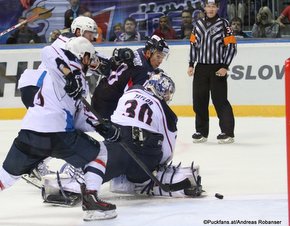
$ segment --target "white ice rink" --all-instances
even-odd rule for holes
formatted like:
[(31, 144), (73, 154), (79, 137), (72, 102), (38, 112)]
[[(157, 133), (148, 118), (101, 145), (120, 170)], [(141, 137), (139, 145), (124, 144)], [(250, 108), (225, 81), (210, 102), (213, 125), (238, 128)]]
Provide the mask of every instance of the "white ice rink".
[[(285, 118), (236, 118), (236, 143), (227, 145), (221, 145), (216, 143), (216, 135), (220, 132), (216, 118), (210, 118), (210, 134), (207, 144), (193, 144), (191, 138), (194, 123), (193, 118), (180, 118), (178, 126), (179, 132), (174, 160), (174, 164), (182, 160), (182, 165), (189, 165), (193, 159), (196, 164), (200, 165), (203, 187), (207, 192), (207, 197), (195, 199), (189, 198), (185, 199), (157, 197), (147, 198), (139, 198), (114, 194), (108, 191), (108, 185), (104, 185), (101, 197), (117, 205), (118, 217), (112, 220), (88, 222), (82, 220), (81, 206), (71, 208), (55, 207), (43, 204), (39, 190), (21, 180), (12, 187), (0, 193), (0, 226), (75, 226), (85, 225), (120, 226), (192, 226), (215, 225), (228, 225), (236, 219), (242, 222), (231, 225), (251, 225), (256, 222), (256, 225), (288, 225), (287, 186)], [(12, 121), (0, 121), (0, 163), (1, 165), (8, 150), (20, 127), (20, 121), (14, 120)], [(216, 199), (213, 195), (218, 192), (224, 195), (224, 200)], [(59, 162), (51, 162), (52, 168), (58, 166)], [(270, 221), (275, 221), (281, 224), (266, 224)], [(252, 224), (245, 223), (252, 220)]]

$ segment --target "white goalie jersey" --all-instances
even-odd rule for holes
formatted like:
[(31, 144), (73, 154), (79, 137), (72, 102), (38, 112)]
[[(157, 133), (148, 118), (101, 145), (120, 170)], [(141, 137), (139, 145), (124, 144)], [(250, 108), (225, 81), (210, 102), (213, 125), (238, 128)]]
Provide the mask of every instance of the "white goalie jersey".
[(111, 121), (120, 125), (125, 126), (132, 126), (147, 130), (155, 133), (159, 133), (164, 136), (164, 140), (162, 146), (163, 157), (160, 163), (163, 164), (171, 160), (173, 156), (173, 152), (175, 147), (177, 130), (176, 127), (177, 119), (175, 115), (168, 106), (165, 102), (163, 104), (159, 99), (149, 92), (145, 90), (142, 86), (135, 86), (124, 93), (122, 97), (120, 98), (116, 109), (111, 117)]

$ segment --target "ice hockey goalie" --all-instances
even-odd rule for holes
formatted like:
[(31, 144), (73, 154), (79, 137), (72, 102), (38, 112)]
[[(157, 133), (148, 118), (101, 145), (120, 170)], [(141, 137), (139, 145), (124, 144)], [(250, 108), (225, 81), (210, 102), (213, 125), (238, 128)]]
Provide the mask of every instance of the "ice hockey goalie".
[[(187, 178), (191, 184), (190, 188), (181, 188), (180, 190), (172, 192), (165, 192), (150, 179), (142, 183), (134, 183), (127, 180), (126, 176), (122, 175), (116, 178), (113, 178), (110, 182), (110, 191), (114, 193), (129, 194), (138, 196), (142, 195), (153, 196), (165, 196), (185, 198), (189, 198), (200, 197), (204, 191), (203, 191), (201, 183), (201, 177), (199, 173), (199, 167), (192, 162), (191, 166), (187, 167), (182, 167), (181, 164), (175, 165), (170, 164), (159, 168), (154, 173), (158, 180), (164, 184), (175, 184), (180, 182)], [(74, 206), (81, 201), (80, 183), (82, 183), (83, 177), (82, 171), (80, 169), (76, 169), (72, 166), (66, 163), (62, 168), (59, 173), (52, 175), (44, 176), (44, 185), (42, 189), (42, 196), (45, 203), (50, 203), (55, 205), (70, 206)]]

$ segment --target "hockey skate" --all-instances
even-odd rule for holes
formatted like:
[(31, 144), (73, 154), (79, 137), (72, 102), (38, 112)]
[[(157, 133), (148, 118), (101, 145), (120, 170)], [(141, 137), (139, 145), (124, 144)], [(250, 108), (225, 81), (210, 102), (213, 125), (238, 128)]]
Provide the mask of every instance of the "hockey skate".
[(226, 133), (222, 133), (218, 135), (217, 138), (219, 144), (229, 144), (234, 142), (234, 138), (225, 134)]
[(192, 135), (193, 141), (193, 143), (203, 143), (207, 141), (207, 138), (202, 135), (201, 133), (197, 132)]
[(85, 184), (81, 184), (82, 198), (82, 208), (85, 213), (84, 217), (84, 221), (89, 221), (100, 220), (111, 219), (117, 217), (116, 206), (113, 204), (106, 202), (105, 202), (98, 198), (98, 194), (97, 191), (92, 191), (86, 190)]
[(50, 174), (56, 173), (54, 172), (49, 170), (48, 166), (43, 162), (40, 162), (36, 168), (32, 170), (30, 174), (26, 174), (22, 175), (22, 179), (26, 180), (29, 183), (41, 189), (43, 187), (44, 183), (43, 175), (44, 176)]

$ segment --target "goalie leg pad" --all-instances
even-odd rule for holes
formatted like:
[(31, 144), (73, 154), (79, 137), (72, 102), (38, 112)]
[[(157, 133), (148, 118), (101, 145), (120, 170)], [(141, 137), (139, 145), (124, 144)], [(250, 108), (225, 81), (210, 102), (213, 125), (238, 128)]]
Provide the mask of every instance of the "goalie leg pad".
[(178, 191), (172, 192), (164, 192), (161, 188), (157, 186), (153, 186), (152, 191), (153, 194), (159, 196), (185, 197), (196, 197), (201, 195), (202, 189), (201, 182), (201, 178), (199, 174), (199, 166), (194, 166), (193, 161), (190, 167), (181, 167), (181, 163), (176, 166), (170, 164), (166, 166), (161, 168), (157, 173), (157, 177), (162, 183), (166, 184), (170, 184), (177, 183), (187, 178), (190, 182), (191, 183), (191, 187), (189, 188), (185, 188)]
[(44, 202), (44, 203), (48, 203), (56, 205), (65, 206), (74, 206), (81, 202), (80, 186), (78, 182), (66, 174), (58, 174), (58, 173), (55, 175), (48, 175), (44, 177), (44, 185), (42, 189), (42, 195)]
[(46, 188), (42, 188), (42, 196), (45, 204), (46, 203), (47, 203), (60, 206), (71, 207), (75, 206), (80, 203), (81, 203), (81, 194), (74, 193), (65, 191), (65, 197), (58, 189), (58, 193), (53, 194), (49, 194), (45, 189)]
[(119, 177), (113, 178), (110, 182), (110, 191), (114, 193), (129, 194), (136, 194), (135, 191), (135, 189), (136, 183), (130, 182), (125, 175), (120, 175)]
[(158, 185), (154, 185), (153, 181), (149, 180), (143, 183), (135, 183), (128, 181), (125, 175), (121, 175), (121, 176), (117, 178), (113, 178), (110, 183), (110, 191), (112, 192), (126, 194), (144, 194), (156, 196), (186, 197), (197, 197), (201, 195), (203, 191), (201, 184), (201, 178), (199, 174), (199, 166), (195, 166), (193, 164), (189, 167), (181, 167), (181, 164), (176, 166), (170, 165), (163, 167), (159, 169), (156, 176), (158, 180), (159, 180), (164, 184), (173, 184), (181, 182), (185, 179), (189, 179), (191, 186), (190, 188), (181, 188), (181, 190), (172, 192), (164, 192)]

